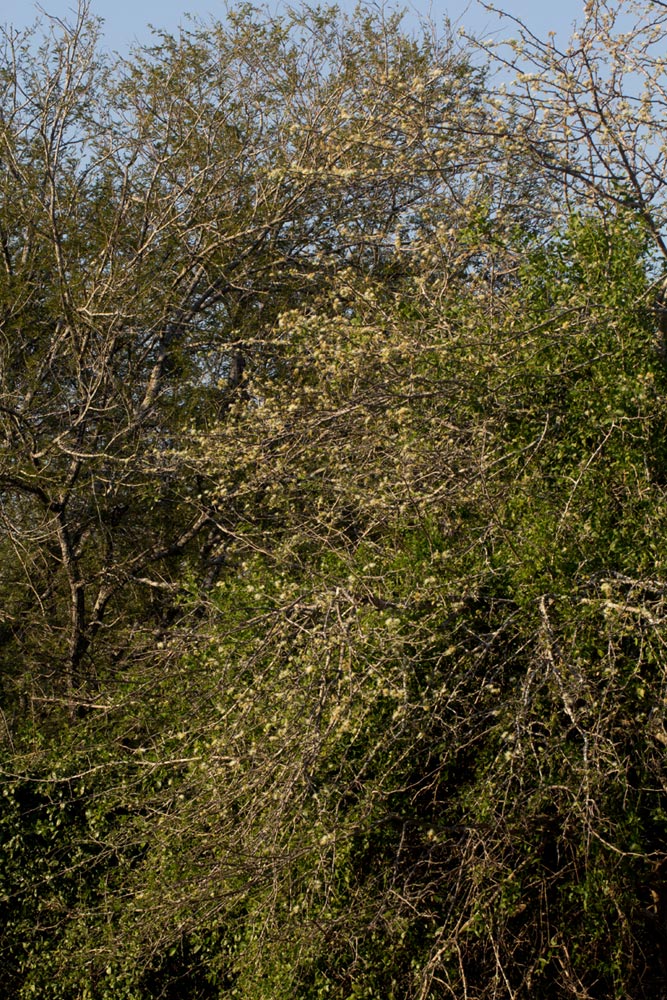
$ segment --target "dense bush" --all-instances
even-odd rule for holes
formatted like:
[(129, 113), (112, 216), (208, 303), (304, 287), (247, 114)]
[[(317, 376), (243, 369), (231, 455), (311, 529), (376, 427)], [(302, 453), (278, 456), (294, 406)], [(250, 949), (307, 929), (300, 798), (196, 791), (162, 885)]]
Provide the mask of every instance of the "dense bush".
[(0, 890), (0, 983), (7, 997), (104, 1000), (164, 998), (566, 998), (658, 998), (667, 973), (665, 746), (665, 371), (649, 304), (657, 264), (655, 218), (600, 186), (586, 202), (573, 158), (569, 211), (563, 215), (556, 162), (540, 163), (528, 125), (508, 133), (481, 74), (450, 39), (408, 38), (397, 20), (314, 12), (275, 21), (244, 6), (223, 25), (160, 41), (127, 68), (99, 70), (88, 16), (39, 51), (22, 47), (4, 79), (2, 342), (2, 654), (6, 666)]

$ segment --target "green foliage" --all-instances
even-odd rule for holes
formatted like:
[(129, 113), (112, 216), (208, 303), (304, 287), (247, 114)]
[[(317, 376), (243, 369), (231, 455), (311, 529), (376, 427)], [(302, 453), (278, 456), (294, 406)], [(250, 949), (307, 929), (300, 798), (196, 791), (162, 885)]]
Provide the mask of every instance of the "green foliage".
[[(0, 986), (15, 1000), (147, 1000), (151, 997), (334, 1000), (656, 997), (665, 979), (665, 864), (665, 374), (646, 304), (651, 267), (646, 220), (625, 207), (573, 212), (563, 225), (543, 214), (553, 195), (529, 160), (517, 165), (499, 142), (484, 146), (476, 129), (486, 114), (480, 75), (448, 44), (404, 37), (398, 20), (315, 11), (272, 20), (244, 7), (210, 30), (163, 37), (122, 75), (105, 76), (120, 153), (83, 166), (67, 234), (29, 243), (30, 273), (6, 267), (0, 292), (5, 311), (2, 495), (2, 650), (10, 669), (0, 812)], [(14, 197), (2, 222), (11, 234), (4, 260), (17, 261)], [(28, 125), (16, 147), (37, 171)], [(3, 183), (34, 194), (28, 179), (5, 171)], [(60, 335), (56, 319), (65, 301), (69, 318)]]

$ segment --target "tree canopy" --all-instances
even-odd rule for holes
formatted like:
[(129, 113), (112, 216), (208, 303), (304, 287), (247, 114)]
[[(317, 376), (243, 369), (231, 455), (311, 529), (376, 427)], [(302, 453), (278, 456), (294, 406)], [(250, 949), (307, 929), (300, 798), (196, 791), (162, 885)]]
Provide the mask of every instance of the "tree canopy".
[[(564, 53), (519, 27), (508, 56), (490, 51), (362, 5), (354, 14), (304, 7), (277, 15), (243, 4), (218, 21), (167, 34), (115, 65), (99, 52), (97, 23), (85, 5), (71, 23), (48, 22), (34, 34), (5, 33), (0, 89), (0, 577), (1, 753), (0, 987), (15, 1000), (148, 1000), (152, 998), (391, 1000), (659, 997), (667, 974), (665, 596), (667, 592), (666, 378), (659, 298), (665, 252), (660, 140), (666, 27), (660, 4), (590, 1), (579, 33)], [(514, 84), (496, 87), (498, 61), (519, 74)]]

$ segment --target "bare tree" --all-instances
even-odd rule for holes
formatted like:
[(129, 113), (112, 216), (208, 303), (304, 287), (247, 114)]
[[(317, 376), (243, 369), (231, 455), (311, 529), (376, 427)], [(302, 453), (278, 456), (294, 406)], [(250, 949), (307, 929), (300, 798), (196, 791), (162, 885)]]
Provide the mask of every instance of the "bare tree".
[(663, 126), (667, 95), (667, 66), (663, 57), (667, 32), (667, 8), (655, 0), (586, 0), (582, 19), (565, 48), (557, 47), (554, 36), (542, 41), (519, 19), (503, 11), (502, 24), (511, 23), (514, 38), (498, 43), (477, 43), (490, 55), (506, 82), (496, 96), (498, 135), (513, 143), (519, 157), (531, 156), (538, 168), (554, 178), (561, 186), (560, 210), (567, 213), (589, 206), (606, 212), (613, 208), (635, 212), (649, 231), (658, 257), (666, 259), (667, 181), (664, 165), (667, 148)]

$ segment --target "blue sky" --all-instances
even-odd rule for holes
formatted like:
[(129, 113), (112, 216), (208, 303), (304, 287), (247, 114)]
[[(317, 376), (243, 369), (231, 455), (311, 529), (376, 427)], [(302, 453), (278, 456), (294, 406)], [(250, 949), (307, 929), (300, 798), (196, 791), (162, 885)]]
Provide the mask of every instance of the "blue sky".
[[(205, 18), (209, 14), (222, 17), (225, 5), (217, 0), (92, 0), (92, 11), (105, 19), (105, 41), (109, 48), (125, 54), (132, 41), (149, 41), (148, 22), (172, 31), (176, 31), (185, 11)], [(473, 32), (489, 36), (498, 33), (498, 38), (515, 34), (508, 20), (501, 20), (483, 9), (477, 0), (412, 0), (411, 4), (389, 3), (389, 8), (404, 7), (417, 13), (428, 14), (437, 23), (447, 14), (453, 22)], [(569, 35), (573, 23), (580, 15), (584, 0), (560, 0), (556, 4), (539, 0), (496, 0), (497, 5), (522, 19), (534, 33), (545, 36), (549, 30), (556, 30), (559, 41), (564, 41)], [(36, 6), (26, 0), (0, 0), (0, 23), (23, 27), (32, 22), (37, 12)], [(67, 16), (76, 6), (76, 0), (42, 0), (41, 6), (49, 13), (61, 17)], [(348, 10), (354, 6), (353, 0), (342, 0), (341, 5)]]

